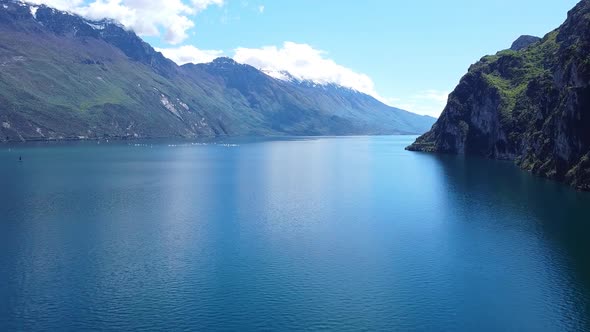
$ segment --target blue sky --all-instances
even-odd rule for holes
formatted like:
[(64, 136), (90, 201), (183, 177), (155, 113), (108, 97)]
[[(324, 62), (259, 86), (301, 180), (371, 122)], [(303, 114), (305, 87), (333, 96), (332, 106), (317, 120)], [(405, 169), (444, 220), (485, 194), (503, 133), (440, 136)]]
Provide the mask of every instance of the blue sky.
[(296, 72), (298, 77), (324, 81), (332, 80), (374, 95), (390, 104), (423, 114), (438, 115), (444, 106), (446, 96), (455, 86), (468, 67), (482, 56), (506, 48), (521, 34), (543, 35), (561, 24), (578, 0), (501, 0), (485, 1), (469, 0), (423, 1), (378, 0), (350, 1), (322, 0), (171, 0), (164, 2), (145, 0), (37, 0), (42, 2), (78, 12), (88, 17), (112, 16), (139, 32), (143, 38), (177, 62), (194, 61), (207, 61), (216, 56), (225, 55), (270, 71), (287, 70)]

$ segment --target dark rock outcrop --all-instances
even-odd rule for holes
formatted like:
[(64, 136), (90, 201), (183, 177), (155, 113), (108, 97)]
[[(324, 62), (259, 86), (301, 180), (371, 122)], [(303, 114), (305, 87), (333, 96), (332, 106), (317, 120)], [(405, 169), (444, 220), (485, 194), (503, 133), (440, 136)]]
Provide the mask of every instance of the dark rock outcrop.
[(541, 41), (541, 38), (534, 36), (526, 35), (522, 35), (516, 40), (515, 40), (509, 50), (518, 51), (522, 50), (528, 47), (537, 42)]
[(408, 149), (415, 151), (474, 154), (493, 158), (513, 160), (521, 167), (543, 177), (567, 182), (579, 190), (590, 190), (590, 0), (583, 0), (568, 13), (568, 18), (561, 27), (545, 36), (541, 41), (532, 43), (527, 47), (503, 51), (495, 55), (482, 58), (477, 64), (472, 65), (455, 90), (450, 94), (448, 103), (441, 116), (430, 131), (416, 140)]

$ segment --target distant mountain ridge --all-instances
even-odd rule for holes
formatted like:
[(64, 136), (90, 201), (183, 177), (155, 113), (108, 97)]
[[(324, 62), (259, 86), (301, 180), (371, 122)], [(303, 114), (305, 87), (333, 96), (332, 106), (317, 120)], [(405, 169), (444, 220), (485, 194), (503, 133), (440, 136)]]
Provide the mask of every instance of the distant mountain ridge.
[(486, 56), (472, 66), (449, 97), (448, 103), (441, 116), (431, 130), (416, 140), (409, 150), (480, 155), (493, 158), (513, 160), (522, 168), (541, 176), (565, 182), (581, 190), (590, 190), (590, 0), (581, 0), (568, 14), (567, 19), (562, 26), (546, 35), (541, 41), (534, 37), (520, 38), (511, 50), (502, 51), (492, 56)]
[(232, 135), (352, 135), (377, 134), (418, 134), (427, 131), (434, 122), (434, 118), (418, 115), (388, 106), (365, 94), (335, 85), (316, 85), (305, 82), (276, 79), (252, 67), (227, 58), (220, 58), (208, 64), (190, 64), (179, 66), (159, 53), (133, 33), (112, 20), (93, 21), (45, 6), (30, 5), (18, 1), (0, 0), (0, 141), (71, 139), (166, 137), (186, 137)]

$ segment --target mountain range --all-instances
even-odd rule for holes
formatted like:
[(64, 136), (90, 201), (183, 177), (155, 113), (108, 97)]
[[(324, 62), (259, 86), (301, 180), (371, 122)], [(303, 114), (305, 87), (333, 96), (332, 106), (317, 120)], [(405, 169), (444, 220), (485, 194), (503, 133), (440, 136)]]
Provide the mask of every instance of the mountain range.
[(276, 79), (248, 65), (240, 64), (228, 58), (220, 58), (206, 64), (188, 64), (179, 66), (156, 51), (133, 32), (111, 20), (94, 21), (42, 5), (38, 6), (11, 0), (0, 0), (0, 141), (73, 139), (221, 136), (226, 135), (357, 135), (380, 134), (421, 134), (430, 129), (435, 119), (388, 106), (368, 95), (341, 86), (288, 79)]
[(441, 116), (431, 130), (416, 140), (408, 150), (460, 154), (471, 154), (500, 159), (514, 160), (520, 167), (540, 176), (565, 182), (581, 190), (590, 190), (590, 0), (581, 0), (568, 14), (566, 21), (557, 29), (549, 33), (543, 38), (524, 36), (518, 39), (511, 48), (490, 56), (486, 56), (472, 66), (449, 97), (448, 103)]

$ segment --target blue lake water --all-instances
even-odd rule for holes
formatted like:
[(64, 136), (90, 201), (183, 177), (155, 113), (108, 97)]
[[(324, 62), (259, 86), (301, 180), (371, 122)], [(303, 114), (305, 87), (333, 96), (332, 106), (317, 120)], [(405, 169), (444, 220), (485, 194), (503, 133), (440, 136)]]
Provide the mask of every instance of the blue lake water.
[(564, 185), (536, 178), (507, 162), (403, 151), (415, 137), (347, 137), (339, 138), (257, 139), (226, 139), (218, 142), (194, 143), (184, 141), (102, 142), (0, 145), (0, 330), (223, 330), (296, 330), (539, 331), (589, 331), (590, 327), (590, 194), (578, 193)]

